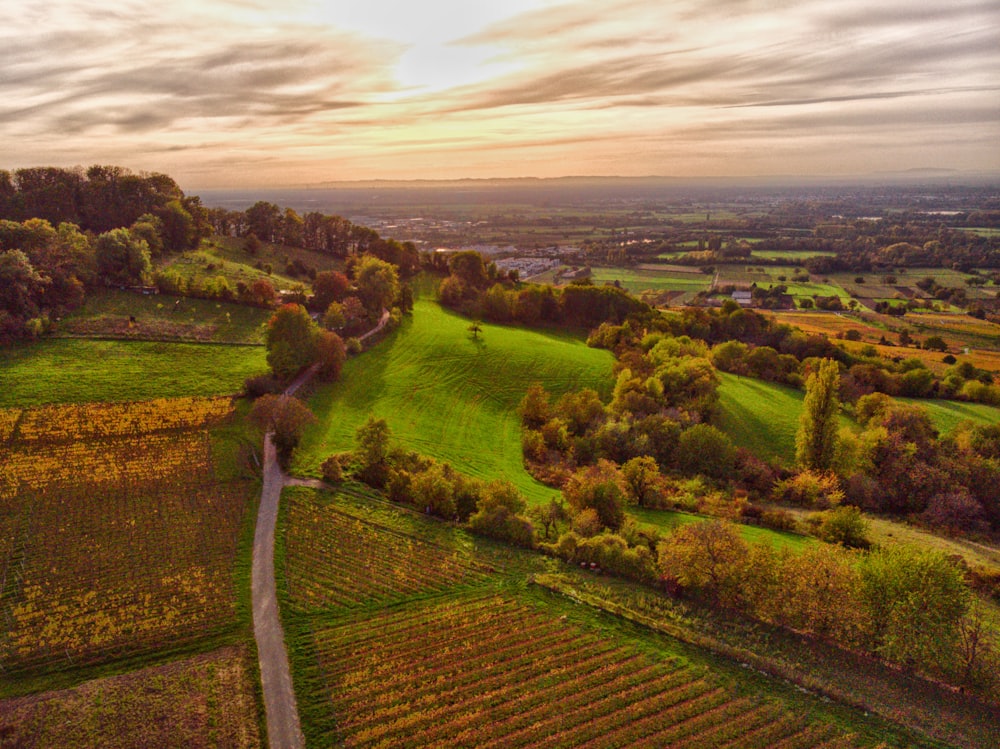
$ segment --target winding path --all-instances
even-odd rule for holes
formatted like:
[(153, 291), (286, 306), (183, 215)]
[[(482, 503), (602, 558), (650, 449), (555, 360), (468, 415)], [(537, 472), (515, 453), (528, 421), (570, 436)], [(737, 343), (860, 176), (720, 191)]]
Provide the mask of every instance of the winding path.
[[(251, 584), (253, 625), (262, 684), (269, 748), (274, 749), (304, 749), (305, 743), (300, 723), (277, 601), (274, 565), (274, 545), (280, 495), (284, 486), (292, 481), (281, 469), (271, 435), (265, 435), (262, 489), (254, 537)], [(300, 374), (284, 392), (289, 395), (293, 394), (316, 374), (319, 365), (313, 365)], [(389, 320), (389, 312), (385, 309), (378, 324), (360, 339), (364, 340), (379, 332)]]

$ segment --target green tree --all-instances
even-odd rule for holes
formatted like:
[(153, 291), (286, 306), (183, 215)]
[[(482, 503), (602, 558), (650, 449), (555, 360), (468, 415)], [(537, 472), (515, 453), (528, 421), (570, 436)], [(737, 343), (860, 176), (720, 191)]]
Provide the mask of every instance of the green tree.
[(808, 376), (806, 383), (804, 407), (796, 437), (796, 459), (799, 465), (805, 468), (824, 470), (830, 468), (835, 455), (838, 424), (837, 419), (839, 404), (838, 392), (839, 386), (839, 370), (836, 362), (829, 359), (823, 359), (817, 370)]
[(123, 228), (119, 228), (103, 233), (96, 238), (95, 254), (99, 276), (109, 283), (127, 285), (142, 284), (150, 278), (151, 270), (150, 253), (148, 243)]
[(355, 268), (354, 275), (359, 297), (365, 308), (373, 317), (377, 317), (383, 309), (390, 307), (399, 293), (399, 282), (397, 268), (389, 263), (372, 256), (364, 256)]
[(470, 529), (479, 534), (488, 536), (529, 548), (535, 544), (535, 531), (531, 520), (523, 514), (527, 503), (510, 481), (494, 480), (483, 487), (476, 512), (469, 519)]
[(269, 322), (266, 337), (267, 361), (276, 377), (289, 378), (316, 360), (317, 354), (318, 328), (304, 308), (297, 304), (285, 304), (277, 310)]
[(37, 298), (43, 286), (43, 278), (36, 272), (27, 256), (20, 250), (15, 249), (0, 253), (0, 310), (5, 310), (15, 317), (25, 319), (38, 313)]
[(387, 422), (383, 419), (378, 419), (373, 415), (369, 415), (368, 419), (356, 432), (356, 446), (354, 452), (354, 458), (358, 465), (358, 476), (362, 481), (378, 488), (383, 488), (388, 477), (391, 432)]
[(731, 476), (735, 466), (737, 451), (730, 438), (716, 427), (706, 424), (697, 424), (680, 433), (676, 453), (676, 463), (687, 472), (693, 474), (701, 474), (718, 479), (724, 479)]
[(960, 623), (969, 608), (971, 596), (961, 571), (943, 552), (899, 545), (879, 548), (866, 555), (859, 564), (862, 599), (872, 623), (873, 647), (880, 655), (904, 665), (930, 670), (947, 668), (959, 643)]
[(331, 381), (339, 379), (343, 364), (346, 359), (346, 347), (340, 336), (330, 331), (318, 331), (316, 338), (316, 361), (320, 364), (319, 374), (323, 379)]
[(447, 519), (452, 519), (456, 515), (455, 488), (454, 484), (443, 465), (435, 463), (426, 469), (412, 476), (410, 487), (413, 505), (429, 513)]
[(283, 466), (287, 466), (293, 452), (298, 445), (305, 428), (317, 420), (305, 404), (293, 396), (265, 394), (256, 400), (249, 414), (249, 419), (262, 433), (271, 433), (279, 461)]

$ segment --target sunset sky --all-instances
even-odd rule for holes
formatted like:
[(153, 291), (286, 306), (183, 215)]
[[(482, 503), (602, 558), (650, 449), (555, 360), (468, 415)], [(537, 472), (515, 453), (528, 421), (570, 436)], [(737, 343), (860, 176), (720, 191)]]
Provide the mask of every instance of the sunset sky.
[(778, 174), (839, 175), (925, 168), (1000, 171), (1000, 2), (996, 0), (696, 0), (355, 0), (106, 0), (0, 0), (0, 167), (107, 163), (172, 174), (184, 188), (307, 184), (335, 180), (594, 175), (738, 176)]

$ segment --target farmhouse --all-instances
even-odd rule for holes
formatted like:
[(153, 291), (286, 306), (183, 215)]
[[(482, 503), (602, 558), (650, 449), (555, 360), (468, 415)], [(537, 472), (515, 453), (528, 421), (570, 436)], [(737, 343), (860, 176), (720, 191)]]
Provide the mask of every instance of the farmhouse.
[(753, 303), (752, 298), (752, 292), (748, 290), (737, 290), (732, 292), (731, 298), (741, 306), (746, 307), (752, 306)]

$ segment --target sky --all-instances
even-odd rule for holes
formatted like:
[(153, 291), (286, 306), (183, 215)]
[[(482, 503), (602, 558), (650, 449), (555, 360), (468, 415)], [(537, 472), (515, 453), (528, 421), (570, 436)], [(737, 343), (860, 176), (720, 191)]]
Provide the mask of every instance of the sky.
[(928, 168), (1000, 172), (1000, 0), (296, 0), (0, 0), (0, 168), (109, 164), (172, 175), (184, 188), (293, 186), (345, 180), (552, 177), (572, 175), (666, 176), (849, 175)]

